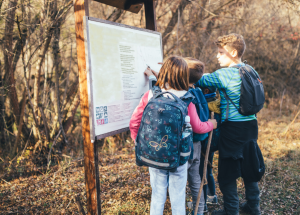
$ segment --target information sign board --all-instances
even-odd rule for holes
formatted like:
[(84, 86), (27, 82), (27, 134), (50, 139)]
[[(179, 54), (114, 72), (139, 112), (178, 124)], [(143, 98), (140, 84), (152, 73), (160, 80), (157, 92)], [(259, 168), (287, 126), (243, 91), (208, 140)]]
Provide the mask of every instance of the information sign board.
[(87, 72), (89, 87), (90, 133), (91, 139), (102, 138), (128, 130), (130, 118), (142, 95), (149, 89), (148, 80), (143, 73), (148, 66), (158, 72), (160, 68), (159, 62), (163, 61), (161, 34), (158, 32), (115, 23), (90, 17), (86, 17), (85, 22), (85, 35), (87, 67)]

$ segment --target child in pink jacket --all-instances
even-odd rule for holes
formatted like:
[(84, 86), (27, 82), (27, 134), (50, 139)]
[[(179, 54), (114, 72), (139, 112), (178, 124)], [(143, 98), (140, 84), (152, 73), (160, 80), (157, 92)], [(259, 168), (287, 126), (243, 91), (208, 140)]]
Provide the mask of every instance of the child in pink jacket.
[[(187, 172), (188, 162), (176, 168), (178, 169), (174, 172), (170, 172), (169, 170), (165, 170), (149, 167), (150, 177), (150, 182), (152, 189), (150, 215), (163, 215), (164, 205), (166, 200), (167, 190), (169, 187), (169, 194), (171, 202), (172, 212), (173, 215), (185, 215), (185, 190), (187, 179)], [(168, 91), (180, 98), (187, 93), (189, 86), (189, 71), (187, 63), (182, 57), (173, 56), (166, 59), (162, 67), (158, 76), (158, 80), (156, 84), (160, 87), (162, 91)], [(132, 138), (135, 142), (144, 110), (148, 102), (152, 97), (153, 95), (151, 91), (147, 91), (141, 99), (139, 104), (133, 113), (129, 125)], [(191, 120), (190, 123), (194, 132), (199, 133), (206, 133), (214, 129), (217, 124), (215, 120), (211, 120), (207, 122), (201, 122), (197, 114), (196, 108), (194, 104), (190, 103), (188, 107), (188, 114)]]

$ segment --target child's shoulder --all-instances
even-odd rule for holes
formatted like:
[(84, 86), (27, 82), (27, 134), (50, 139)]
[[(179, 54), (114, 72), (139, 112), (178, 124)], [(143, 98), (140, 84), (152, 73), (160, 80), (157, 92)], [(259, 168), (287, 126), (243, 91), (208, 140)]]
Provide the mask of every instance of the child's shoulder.
[(225, 73), (231, 72), (235, 72), (238, 71), (238, 68), (232, 67), (223, 67), (225, 68), (221, 68), (215, 71), (215, 73), (223, 75)]
[(223, 67), (225, 68), (221, 68), (211, 73), (209, 73), (205, 74), (201, 77), (205, 79), (205, 76), (208, 75), (207, 79), (208, 78), (214, 77), (219, 78), (223, 78), (228, 77), (229, 74), (233, 74), (238, 72), (238, 69), (233, 67)]

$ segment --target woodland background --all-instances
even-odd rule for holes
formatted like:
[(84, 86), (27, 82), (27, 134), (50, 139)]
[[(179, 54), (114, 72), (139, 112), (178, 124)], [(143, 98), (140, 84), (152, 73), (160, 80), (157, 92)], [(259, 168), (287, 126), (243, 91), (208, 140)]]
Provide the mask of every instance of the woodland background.
[[(81, 204), (86, 211), (84, 177), (82, 163), (83, 158), (77, 64), (73, 0), (0, 0), (0, 193), (0, 213), (32, 213), (36, 214), (79, 213), (77, 206)], [(260, 132), (259, 143), (266, 160), (267, 172), (261, 185), (264, 213), (285, 214), (300, 213), (299, 184), (299, 163), (300, 137), (298, 116), (300, 112), (300, 0), (158, 0), (156, 4), (157, 28), (162, 33), (164, 48), (164, 57), (172, 55), (190, 56), (202, 60), (206, 65), (206, 72), (212, 72), (219, 68), (216, 58), (216, 47), (213, 43), (220, 34), (237, 33), (244, 35), (247, 47), (243, 60), (247, 60), (259, 73), (265, 86), (266, 100), (265, 108), (259, 114)], [(98, 140), (102, 197), (104, 212), (115, 214), (143, 214), (149, 211), (149, 205), (151, 189), (148, 182), (149, 175), (146, 168), (137, 168), (134, 163), (133, 145), (128, 132)], [(143, 28), (145, 27), (144, 9), (135, 14), (92, 1), (90, 1), (90, 16)], [(217, 173), (217, 159), (214, 164), (215, 177)], [(166, 213), (170, 212), (169, 202), (166, 207)], [(239, 187), (243, 189), (242, 182)], [(123, 183), (127, 184), (126, 190)]]

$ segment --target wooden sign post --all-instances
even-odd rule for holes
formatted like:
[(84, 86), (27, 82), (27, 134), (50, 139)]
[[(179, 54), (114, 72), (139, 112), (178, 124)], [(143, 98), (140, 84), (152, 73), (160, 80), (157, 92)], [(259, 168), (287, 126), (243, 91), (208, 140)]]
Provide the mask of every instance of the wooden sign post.
[[(79, 77), (80, 97), (82, 131), (84, 150), (84, 164), (86, 187), (88, 215), (97, 215), (101, 214), (100, 186), (99, 179), (98, 156), (98, 151), (96, 142), (90, 138), (89, 106), (88, 95), (88, 88), (86, 60), (84, 34), (84, 17), (89, 15), (89, 11), (88, 0), (74, 0), (75, 27), (76, 35), (78, 66)], [(156, 31), (156, 20), (154, 0), (96, 0), (99, 2), (103, 3), (136, 13), (140, 10), (143, 3), (145, 8), (146, 29), (152, 30)]]

